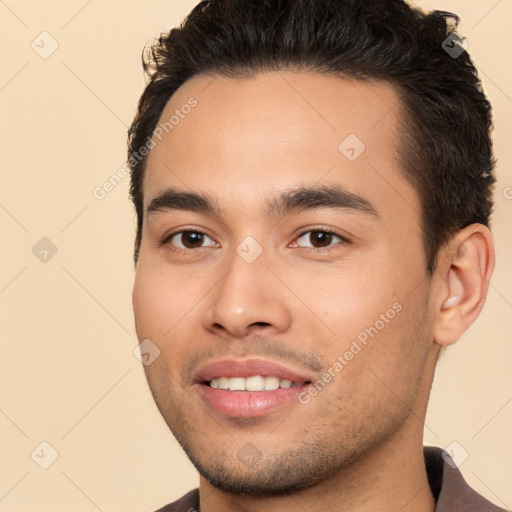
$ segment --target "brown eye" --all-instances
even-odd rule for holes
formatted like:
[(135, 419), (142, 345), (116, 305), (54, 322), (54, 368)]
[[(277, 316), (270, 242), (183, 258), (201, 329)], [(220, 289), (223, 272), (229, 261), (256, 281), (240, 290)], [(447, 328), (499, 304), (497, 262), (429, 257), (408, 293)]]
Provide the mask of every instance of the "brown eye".
[[(196, 231), (188, 231), (184, 230), (173, 234), (168, 238), (167, 242), (176, 247), (182, 249), (197, 249), (202, 247), (203, 242), (207, 239), (212, 240), (206, 234)], [(215, 245), (212, 239), (213, 244), (210, 245)]]
[(321, 249), (330, 246), (334, 239), (338, 239), (338, 241), (346, 241), (343, 237), (331, 232), (322, 230), (312, 230), (304, 233), (296, 240), (299, 240), (304, 237), (312, 244), (311, 246), (298, 244), (301, 247), (311, 247), (317, 249)]

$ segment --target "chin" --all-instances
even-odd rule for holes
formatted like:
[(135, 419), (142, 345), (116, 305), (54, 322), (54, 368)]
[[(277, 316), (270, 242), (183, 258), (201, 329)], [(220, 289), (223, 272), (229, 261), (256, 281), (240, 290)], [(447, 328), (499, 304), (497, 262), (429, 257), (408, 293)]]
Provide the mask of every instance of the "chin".
[(207, 468), (202, 464), (192, 461), (199, 473), (214, 487), (225, 493), (233, 495), (253, 497), (281, 497), (288, 496), (317, 485), (323, 478), (318, 478), (318, 473), (314, 476), (310, 474), (306, 475), (302, 470), (300, 474), (294, 473), (286, 473), (274, 466), (268, 473), (264, 474), (261, 471), (242, 474), (239, 467), (228, 468), (216, 466)]

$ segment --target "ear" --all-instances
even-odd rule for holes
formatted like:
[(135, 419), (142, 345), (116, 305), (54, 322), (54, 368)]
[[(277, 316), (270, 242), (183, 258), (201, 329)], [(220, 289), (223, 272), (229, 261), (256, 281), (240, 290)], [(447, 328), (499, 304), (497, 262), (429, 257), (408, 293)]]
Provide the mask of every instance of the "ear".
[(434, 340), (438, 345), (447, 346), (456, 342), (461, 336), (473, 323), (481, 312), (487, 295), (490, 278), (494, 269), (495, 259), (494, 246), (492, 236), (488, 228), (481, 224), (472, 224), (458, 232), (440, 251), (438, 259), (438, 267), (436, 271), (438, 282), (435, 304)]

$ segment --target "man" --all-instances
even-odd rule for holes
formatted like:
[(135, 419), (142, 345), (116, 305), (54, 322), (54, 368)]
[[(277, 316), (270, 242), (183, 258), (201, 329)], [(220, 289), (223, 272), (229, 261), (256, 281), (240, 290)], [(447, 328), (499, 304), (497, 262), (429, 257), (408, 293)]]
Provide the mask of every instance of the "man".
[(455, 31), (458, 19), (446, 12), (421, 13), (399, 0), (213, 0), (200, 3), (181, 26), (160, 37), (145, 62), (150, 77), (130, 132), (131, 192), (138, 220), (135, 250), (136, 274), (133, 299), (138, 340), (157, 348), (160, 356), (144, 368), (159, 411), (200, 474), (199, 488), (160, 510), (216, 512), (237, 511), (495, 511), (502, 510), (468, 488), (451, 458), (439, 448), (422, 446), (423, 426), (436, 363), (441, 350), (452, 345), (477, 318), (483, 306), (494, 265), (493, 241), (488, 227), (494, 183), (490, 108), (470, 59)]

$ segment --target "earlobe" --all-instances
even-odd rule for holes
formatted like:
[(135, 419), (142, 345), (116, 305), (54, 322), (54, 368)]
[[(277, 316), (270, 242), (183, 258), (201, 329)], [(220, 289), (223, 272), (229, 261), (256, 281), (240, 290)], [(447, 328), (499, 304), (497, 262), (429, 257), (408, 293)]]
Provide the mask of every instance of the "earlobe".
[(489, 283), (494, 267), (494, 249), (492, 237), (488, 228), (480, 224), (472, 224), (457, 233), (452, 239), (442, 250), (441, 258), (444, 262), (438, 266), (438, 279), (441, 281), (436, 299), (438, 305), (434, 327), (434, 339), (440, 346), (447, 346), (455, 343), (477, 318), (481, 311), (486, 298)]

